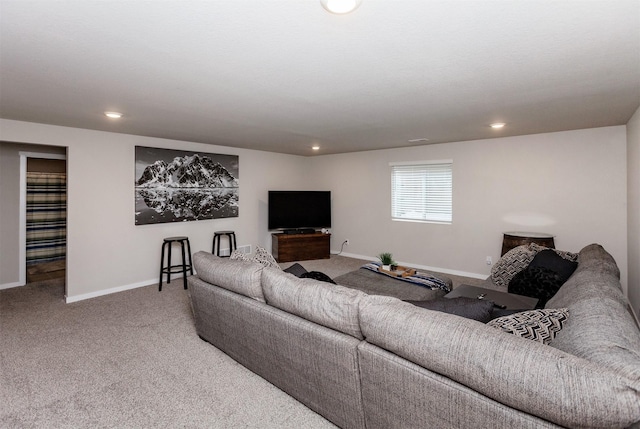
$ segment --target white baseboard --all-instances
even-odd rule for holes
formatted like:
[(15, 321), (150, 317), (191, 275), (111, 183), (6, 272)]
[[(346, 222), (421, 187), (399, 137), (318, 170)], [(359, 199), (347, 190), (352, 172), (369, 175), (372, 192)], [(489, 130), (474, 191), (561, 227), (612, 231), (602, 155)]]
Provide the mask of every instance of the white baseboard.
[[(156, 277), (155, 279), (144, 281), (112, 288), (84, 294), (72, 296), (65, 296), (65, 303), (71, 303), (76, 302), (97, 297), (125, 291), (147, 286), (154, 285), (158, 285), (158, 280)], [(182, 279), (182, 274), (178, 273), (171, 276), (171, 280)]]
[(65, 296), (65, 303), (71, 303), (98, 297), (111, 294), (146, 286), (157, 284), (157, 279), (154, 279), (121, 286), (89, 293), (71, 296)]
[[(488, 277), (488, 275), (448, 269), (446, 268), (428, 266), (415, 264), (413, 263), (398, 261), (398, 265), (405, 265), (414, 268), (422, 270), (440, 272), (438, 273), (448, 274), (484, 280)], [(364, 255), (360, 255), (343, 252), (339, 254), (342, 256), (371, 261), (376, 261), (379, 259), (376, 257)], [(332, 254), (338, 254), (337, 252)]]
[(0, 284), (0, 290), (6, 289), (23, 286), (26, 284), (22, 282), (12, 282), (14, 283), (10, 283)]

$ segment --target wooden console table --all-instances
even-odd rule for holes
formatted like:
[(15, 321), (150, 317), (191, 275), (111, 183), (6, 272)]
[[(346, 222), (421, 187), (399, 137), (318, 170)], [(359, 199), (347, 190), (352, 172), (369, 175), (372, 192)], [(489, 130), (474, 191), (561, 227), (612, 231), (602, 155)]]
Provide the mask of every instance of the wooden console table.
[(303, 260), (322, 259), (330, 259), (330, 238), (331, 234), (318, 233), (304, 234), (294, 234), (274, 233), (272, 236), (272, 254), (279, 263)]

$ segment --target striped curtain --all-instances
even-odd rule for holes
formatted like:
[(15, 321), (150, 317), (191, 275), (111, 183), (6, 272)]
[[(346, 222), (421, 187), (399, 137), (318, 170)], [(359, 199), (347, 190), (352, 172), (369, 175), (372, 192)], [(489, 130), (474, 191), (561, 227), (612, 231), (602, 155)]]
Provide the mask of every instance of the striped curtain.
[(53, 261), (66, 258), (66, 173), (58, 173), (27, 172), (26, 225), (26, 259), (28, 264)]

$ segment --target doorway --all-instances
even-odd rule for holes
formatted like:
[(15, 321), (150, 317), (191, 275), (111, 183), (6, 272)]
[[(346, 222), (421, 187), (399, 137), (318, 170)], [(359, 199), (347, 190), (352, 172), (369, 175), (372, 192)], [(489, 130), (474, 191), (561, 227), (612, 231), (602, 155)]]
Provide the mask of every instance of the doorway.
[(31, 283), (64, 278), (66, 274), (66, 201), (67, 188), (66, 183), (66, 156), (57, 154), (20, 152), (20, 198), (20, 225), (21, 235), (20, 276), (24, 283)]

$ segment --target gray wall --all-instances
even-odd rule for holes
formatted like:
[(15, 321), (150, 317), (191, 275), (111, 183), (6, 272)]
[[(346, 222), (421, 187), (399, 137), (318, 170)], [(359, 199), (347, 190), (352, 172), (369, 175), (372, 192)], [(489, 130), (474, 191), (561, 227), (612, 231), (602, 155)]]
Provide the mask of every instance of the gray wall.
[[(557, 234), (556, 247), (575, 251), (592, 242), (600, 242), (614, 255), (623, 273), (623, 286), (627, 286), (627, 134), (624, 126), (388, 150), (312, 157), (302, 157), (168, 140), (4, 120), (0, 120), (0, 140), (67, 146), (68, 190), (68, 217), (67, 298), (71, 301), (154, 283), (159, 266), (159, 249), (163, 236), (188, 235), (194, 251), (210, 250), (213, 231), (227, 229), (236, 230), (239, 245), (259, 245), (270, 248), (270, 235), (267, 230), (267, 190), (272, 189), (327, 189), (333, 192), (333, 224), (332, 249), (336, 252), (345, 238), (352, 242), (344, 253), (372, 258), (381, 251), (390, 251), (402, 262), (481, 277), (489, 275), (490, 268), (485, 263), (486, 256), (499, 257), (502, 232), (519, 229), (543, 231)], [(134, 145), (234, 154), (240, 156), (240, 217), (174, 224), (134, 226)], [(452, 225), (420, 224), (390, 221), (389, 190), (389, 162), (422, 159), (454, 159), (454, 221)], [(9, 255), (13, 248), (5, 247), (3, 234), (0, 252)], [(5, 201), (3, 197), (1, 220), (5, 219)], [(637, 295), (635, 280), (631, 285)]]
[[(602, 244), (615, 258), (622, 272), (622, 284), (626, 288), (627, 252), (626, 130), (623, 126), (433, 145), (320, 157), (314, 163), (313, 177), (319, 178), (321, 185), (334, 191), (334, 244), (348, 238), (351, 242), (345, 252), (370, 258), (385, 250), (394, 254), (395, 259), (404, 264), (433, 268), (457, 274), (485, 277), (491, 272), (485, 258), (490, 255), (495, 262), (500, 256), (503, 233), (507, 231), (534, 231), (554, 234), (557, 248), (576, 252), (586, 245), (595, 242)], [(395, 221), (390, 220), (390, 162), (453, 159), (453, 223), (449, 225)]]
[(0, 286), (16, 284), (19, 280), (19, 256), (18, 252), (19, 242), (19, 223), (20, 209), (19, 205), (20, 189), (20, 160), (19, 151), (59, 154), (65, 154), (66, 149), (62, 147), (22, 144), (0, 141)]
[[(309, 158), (193, 143), (15, 121), (0, 120), (0, 140), (67, 147), (68, 208), (67, 213), (67, 301), (73, 301), (157, 282), (160, 260), (160, 246), (164, 237), (186, 234), (190, 239), (193, 251), (210, 250), (213, 232), (217, 230), (235, 230), (239, 246), (245, 245), (270, 247), (270, 236), (267, 231), (267, 190), (278, 188), (303, 188), (312, 184), (307, 173)], [(240, 155), (240, 214), (237, 218), (138, 226), (134, 224), (134, 185), (135, 178), (134, 151), (135, 145)], [(16, 252), (13, 236), (7, 238), (5, 245), (4, 235), (0, 246), (1, 252), (14, 258), (12, 263), (2, 267), (3, 277), (6, 267), (8, 282), (17, 277)], [(7, 206), (7, 219), (16, 215), (16, 210)], [(17, 206), (17, 198), (15, 194), (6, 196), (11, 200), (10, 204)], [(5, 203), (3, 198), (3, 220)]]

